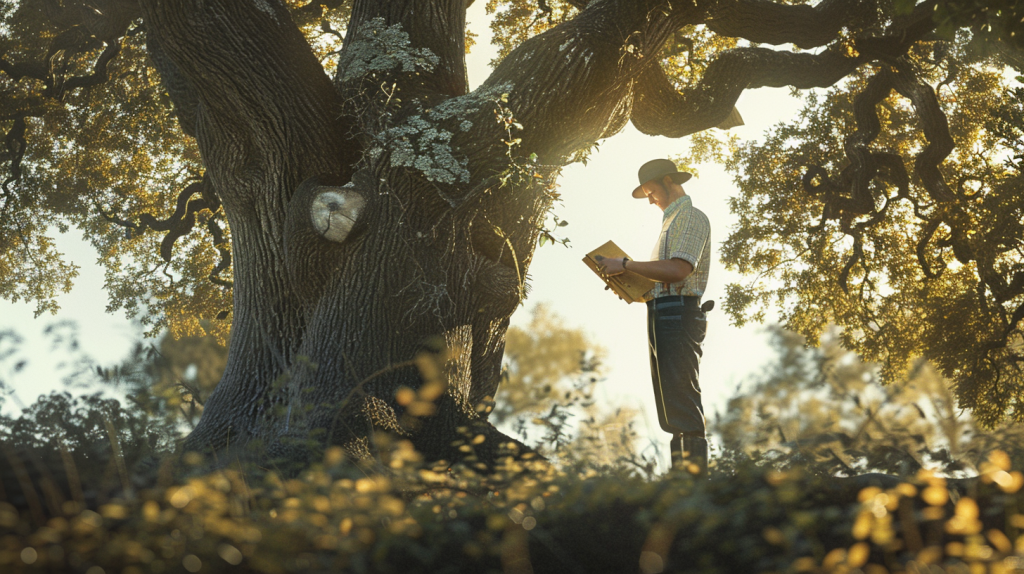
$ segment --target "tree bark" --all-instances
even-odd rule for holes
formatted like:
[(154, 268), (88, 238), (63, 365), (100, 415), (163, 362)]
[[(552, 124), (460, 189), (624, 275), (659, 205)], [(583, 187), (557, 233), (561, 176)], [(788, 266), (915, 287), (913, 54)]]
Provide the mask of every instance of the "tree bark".
[(265, 435), (262, 422), (278, 399), (270, 383), (287, 371), (302, 338), (304, 318), (284, 269), (283, 232), (286, 206), (299, 182), (318, 172), (351, 172), (352, 158), (345, 141), (346, 127), (339, 119), (340, 98), (286, 11), (275, 3), (143, 2), (148, 32), (180, 74), (184, 89), (195, 98), (195, 104), (176, 99), (179, 109), (190, 106), (195, 123), (194, 130), (210, 180), (222, 201), (232, 230), (235, 269), (233, 331), (225, 377), (205, 405), (208, 413), (186, 442), (188, 449), (227, 444), (234, 436), (244, 440)]

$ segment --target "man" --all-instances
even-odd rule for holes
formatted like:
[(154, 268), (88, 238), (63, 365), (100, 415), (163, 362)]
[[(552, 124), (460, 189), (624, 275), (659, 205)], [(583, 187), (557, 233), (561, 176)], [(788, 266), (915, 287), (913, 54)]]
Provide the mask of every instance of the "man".
[(679, 171), (671, 160), (657, 159), (646, 163), (639, 170), (639, 186), (632, 191), (633, 198), (645, 198), (664, 212), (661, 232), (650, 261), (633, 261), (626, 259), (604, 259), (604, 273), (615, 276), (627, 269), (657, 282), (649, 294), (648, 307), (648, 331), (651, 367), (659, 421), (663, 430), (673, 435), (670, 452), (673, 467), (689, 468), (706, 475), (708, 452), (700, 387), (698, 382), (699, 366), (706, 329), (706, 312), (714, 307), (711, 300), (702, 306), (700, 301), (707, 285), (710, 259), (710, 224), (705, 214), (694, 207), (682, 184), (690, 179), (691, 174)]

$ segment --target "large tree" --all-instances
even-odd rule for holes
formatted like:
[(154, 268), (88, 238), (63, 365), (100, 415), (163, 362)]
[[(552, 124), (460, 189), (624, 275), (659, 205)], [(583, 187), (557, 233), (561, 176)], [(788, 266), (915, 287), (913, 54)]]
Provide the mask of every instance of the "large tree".
[[(216, 450), (257, 441), (271, 455), (304, 458), (310, 442), (342, 444), (356, 457), (372, 453), (374, 428), (407, 435), (427, 457), (452, 459), (469, 450), (488, 463), (517, 449), (488, 423), (485, 402), (496, 394), (508, 319), (523, 298), (529, 264), (552, 202), (557, 171), (597, 141), (615, 134), (630, 120), (642, 132), (680, 138), (725, 122), (742, 90), (765, 86), (828, 87), (853, 74), (868, 74), (869, 104), (877, 92), (894, 89), (912, 99), (929, 143), (913, 165), (935, 202), (955, 206), (958, 192), (937, 168), (951, 149), (944, 112), (910, 56), (917, 47), (937, 40), (936, 30), (959, 26), (988, 30), (994, 43), (1014, 40), (1004, 25), (1017, 23), (1013, 2), (997, 15), (953, 1), (824, 0), (815, 6), (760, 0), (571, 0), (564, 2), (501, 2), (507, 53), (481, 87), (468, 91), (465, 63), (465, 12), (472, 0), (315, 0), (311, 2), (166, 0), (47, 0), (1, 4), (0, 87), (6, 170), (0, 207), (1, 293), (40, 301), (42, 311), (76, 271), (55, 254), (46, 226), (77, 224), (92, 238), (107, 265), (113, 305), (133, 311), (146, 301), (155, 326), (194, 332), (204, 317), (232, 330), (226, 370), (185, 447)], [(846, 141), (850, 163), (831, 213), (872, 214), (869, 185), (881, 170), (897, 174), (899, 162), (868, 149), (876, 131), (861, 129)], [(198, 222), (211, 241), (190, 233)], [(149, 251), (161, 233), (159, 254)], [(156, 217), (174, 204), (171, 217)]]

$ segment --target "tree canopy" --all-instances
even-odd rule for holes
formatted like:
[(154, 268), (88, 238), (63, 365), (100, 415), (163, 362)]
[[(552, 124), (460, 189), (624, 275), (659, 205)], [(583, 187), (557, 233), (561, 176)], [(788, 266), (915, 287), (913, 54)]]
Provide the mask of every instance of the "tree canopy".
[[(959, 404), (990, 427), (1005, 419), (1024, 421), (1021, 322), (1024, 317), (1024, 271), (1021, 151), (1022, 89), (1012, 70), (965, 31), (955, 37), (924, 43), (905, 55), (902, 68), (864, 68), (829, 90), (809, 95), (798, 119), (772, 128), (761, 143), (738, 144), (727, 160), (740, 191), (730, 205), (741, 221), (722, 246), (724, 262), (754, 277), (747, 284), (730, 286), (725, 308), (738, 321), (762, 318), (767, 305), (780, 307), (787, 326), (815, 341), (830, 322), (843, 326), (843, 344), (867, 359), (883, 363), (885, 381), (904, 380), (918, 358), (928, 358), (951, 382)], [(916, 74), (919, 94), (901, 83), (900, 74)]]

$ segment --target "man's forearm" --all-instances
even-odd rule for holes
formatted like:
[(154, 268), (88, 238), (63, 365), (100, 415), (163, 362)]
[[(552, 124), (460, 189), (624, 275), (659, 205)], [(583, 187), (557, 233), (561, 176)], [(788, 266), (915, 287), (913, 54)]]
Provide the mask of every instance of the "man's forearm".
[(667, 259), (669, 260), (647, 261), (628, 261), (626, 264), (626, 270), (636, 273), (654, 281), (671, 283), (675, 283), (683, 280), (691, 274), (693, 270), (693, 266), (689, 262), (679, 259)]

